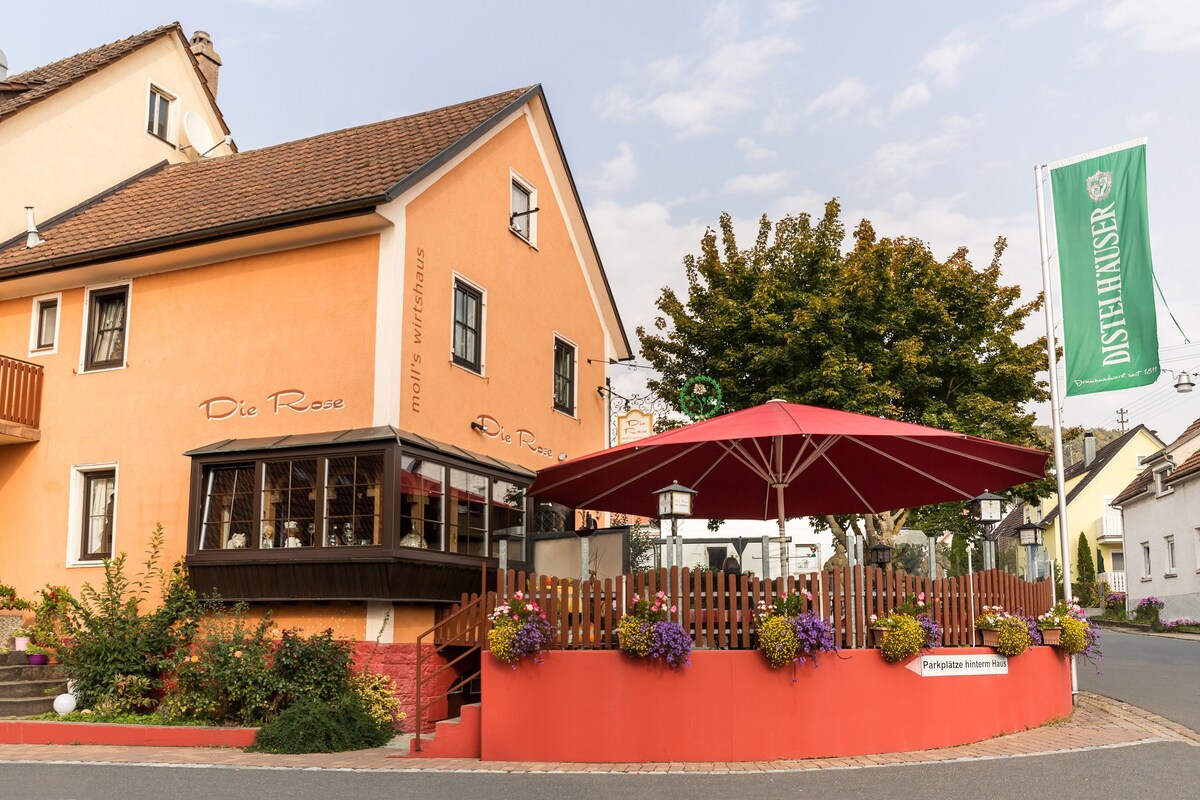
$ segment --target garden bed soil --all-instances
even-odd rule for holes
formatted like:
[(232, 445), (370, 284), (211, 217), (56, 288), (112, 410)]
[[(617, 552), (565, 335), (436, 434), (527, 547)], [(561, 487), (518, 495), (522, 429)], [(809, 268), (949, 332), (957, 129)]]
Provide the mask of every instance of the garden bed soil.
[(61, 722), (37, 720), (0, 720), (0, 744), (62, 744), (185, 747), (246, 747), (253, 743), (257, 728), (141, 725), (102, 723)]

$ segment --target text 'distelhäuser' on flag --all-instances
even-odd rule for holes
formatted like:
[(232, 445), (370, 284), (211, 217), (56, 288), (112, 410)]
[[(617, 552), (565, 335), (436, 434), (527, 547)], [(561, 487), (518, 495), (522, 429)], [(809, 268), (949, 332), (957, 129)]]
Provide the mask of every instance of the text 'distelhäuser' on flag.
[(1049, 165), (1060, 272), (1067, 396), (1145, 386), (1158, 379), (1160, 371), (1147, 207), (1145, 139)]

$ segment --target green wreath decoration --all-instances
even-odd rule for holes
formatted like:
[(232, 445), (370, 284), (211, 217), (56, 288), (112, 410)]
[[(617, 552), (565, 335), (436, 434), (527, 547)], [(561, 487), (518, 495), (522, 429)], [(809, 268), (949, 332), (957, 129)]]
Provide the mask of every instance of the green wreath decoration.
[(679, 394), (680, 408), (695, 421), (700, 421), (715, 416), (721, 406), (722, 398), (722, 392), (720, 386), (716, 380), (710, 377), (702, 375), (691, 378), (684, 383)]

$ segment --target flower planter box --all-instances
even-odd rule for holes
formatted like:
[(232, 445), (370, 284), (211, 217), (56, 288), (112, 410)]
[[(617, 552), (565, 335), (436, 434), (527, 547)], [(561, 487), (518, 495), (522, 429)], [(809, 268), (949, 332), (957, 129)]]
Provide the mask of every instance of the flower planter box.
[(872, 631), (874, 647), (881, 648), (887, 636), (891, 629), (884, 627), (872, 627), (871, 630)]
[(1050, 628), (1041, 630), (1044, 645), (1051, 646), (1060, 646), (1061, 638), (1061, 628)]
[(983, 641), (983, 646), (993, 648), (998, 647), (999, 631), (998, 629), (980, 629)]

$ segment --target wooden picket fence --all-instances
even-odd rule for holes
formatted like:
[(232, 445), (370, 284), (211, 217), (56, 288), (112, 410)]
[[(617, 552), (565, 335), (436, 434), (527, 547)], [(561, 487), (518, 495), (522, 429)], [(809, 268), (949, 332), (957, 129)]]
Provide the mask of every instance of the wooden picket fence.
[[(908, 596), (924, 592), (931, 616), (942, 626), (944, 646), (972, 646), (978, 639), (972, 622), (985, 604), (1036, 617), (1052, 607), (1053, 589), (1050, 580), (1031, 583), (996, 569), (937, 581), (873, 567), (854, 566), (771, 580), (675, 567), (582, 582), (520, 571), (496, 571), (496, 591), (488, 592), (483, 603), (472, 606), (480, 595), (463, 595), (462, 603), (448, 610), (445, 622), (432, 629), (434, 641), (486, 647), (487, 619), (498, 603), (520, 591), (539, 606), (558, 631), (552, 649), (617, 649), (616, 624), (636, 596), (646, 597), (663, 590), (676, 611), (670, 616), (692, 634), (696, 649), (752, 649), (755, 645), (754, 616), (760, 602), (768, 604), (782, 593), (807, 592), (813, 599), (802, 601), (802, 609), (814, 611), (834, 625), (838, 643), (844, 648), (871, 647), (870, 615), (884, 616)], [(469, 613), (452, 616), (460, 609), (471, 607)]]

